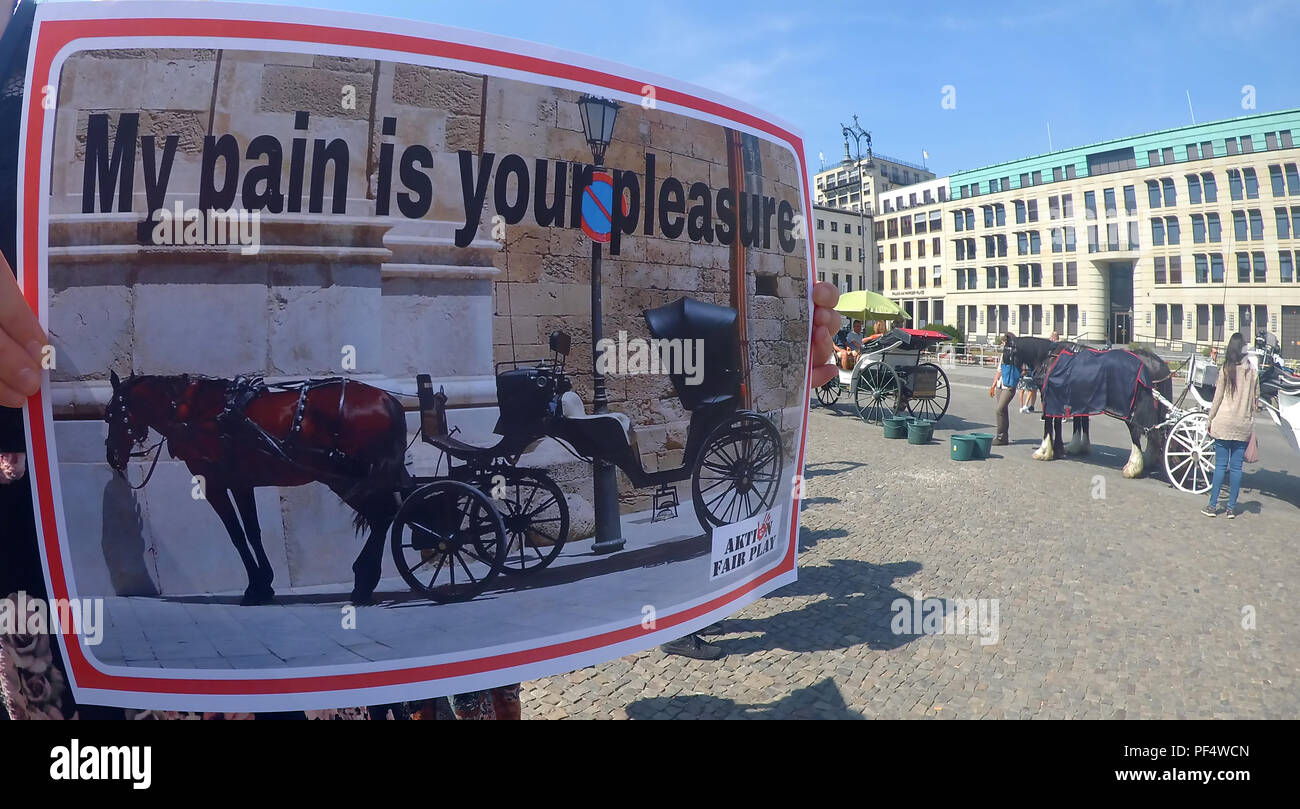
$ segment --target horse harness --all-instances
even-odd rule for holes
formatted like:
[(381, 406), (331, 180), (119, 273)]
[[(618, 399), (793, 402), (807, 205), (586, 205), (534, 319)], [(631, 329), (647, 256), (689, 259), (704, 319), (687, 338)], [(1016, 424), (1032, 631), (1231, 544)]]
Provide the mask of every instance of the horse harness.
[[(339, 376), (302, 382), (268, 385), (262, 377), (240, 375), (231, 380), (226, 387), (224, 406), (216, 420), (221, 429), (222, 437), (235, 437), (241, 434), (252, 438), (258, 449), (285, 463), (302, 467), (312, 467), (316, 472), (314, 461), (318, 461), (335, 468), (352, 466), (355, 462), (337, 446), (341, 438), (338, 427), (342, 422), (343, 408), (348, 380)], [(336, 383), (340, 386), (336, 420), (331, 435), (335, 447), (327, 448), (302, 445), (303, 422), (305, 418), (308, 393)], [(246, 408), (257, 398), (273, 391), (289, 391), (298, 390), (298, 398), (289, 430), (283, 440), (274, 436), (246, 415)], [(358, 469), (353, 473), (346, 472), (336, 475), (340, 477), (354, 477), (365, 474), (369, 470)]]

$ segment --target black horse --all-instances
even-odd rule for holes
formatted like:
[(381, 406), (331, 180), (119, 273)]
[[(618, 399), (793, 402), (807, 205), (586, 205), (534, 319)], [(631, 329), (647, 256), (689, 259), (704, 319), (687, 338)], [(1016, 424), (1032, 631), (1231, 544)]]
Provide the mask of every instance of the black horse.
[[(1034, 454), (1034, 458), (1040, 460), (1050, 460), (1068, 455), (1086, 455), (1090, 453), (1089, 417), (1085, 416), (1074, 416), (1072, 440), (1068, 446), (1064, 445), (1062, 435), (1064, 418), (1043, 415), (1043, 444)], [(1003, 362), (1029, 371), (1028, 383), (1036, 389), (1040, 388), (1037, 374), (1040, 366), (1062, 348), (1075, 347), (1071, 342), (1056, 342), (1039, 337), (1013, 336), (1009, 345), (1004, 348)]]
[[(1067, 364), (1058, 360), (1077, 360), (1111, 376), (1112, 384), (1118, 376), (1121, 384), (1113, 385), (1123, 394), (1108, 402), (1066, 402), (1065, 411), (1105, 413), (1126, 422), (1132, 445), (1130, 456), (1121, 473), (1127, 478), (1138, 478), (1149, 464), (1158, 463), (1158, 455), (1163, 446), (1164, 430), (1156, 428), (1166, 417), (1166, 407), (1154, 396), (1156, 391), (1167, 400), (1173, 399), (1171, 370), (1163, 359), (1144, 349), (1112, 349), (1100, 351), (1069, 343), (1054, 343), (1036, 338), (1015, 338), (1015, 360), (1022, 362), (1027, 355), (1037, 360), (1033, 366), (1032, 383), (1040, 392), (1044, 407), (1044, 440), (1033, 456), (1037, 460), (1049, 460), (1067, 453), (1061, 445), (1060, 424), (1065, 415), (1052, 416), (1048, 399), (1063, 395), (1064, 391), (1056, 383)], [(1071, 454), (1087, 451), (1087, 417), (1075, 416), (1075, 438), (1071, 445)], [(1091, 397), (1103, 389), (1076, 384), (1069, 393)], [(1143, 436), (1147, 437), (1146, 452), (1140, 447)], [(1046, 344), (1050, 349), (1043, 357), (1041, 344)], [(1054, 437), (1051, 433), (1052, 420), (1056, 422)]]

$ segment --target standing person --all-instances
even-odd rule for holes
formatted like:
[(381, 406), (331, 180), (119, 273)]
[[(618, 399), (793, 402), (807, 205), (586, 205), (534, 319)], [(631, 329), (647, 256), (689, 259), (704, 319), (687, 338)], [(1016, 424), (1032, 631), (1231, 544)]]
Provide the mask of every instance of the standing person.
[(1247, 444), (1253, 432), (1253, 423), (1258, 395), (1258, 383), (1257, 372), (1245, 355), (1245, 340), (1239, 332), (1232, 335), (1225, 350), (1225, 360), (1220, 372), (1209, 417), (1209, 435), (1215, 439), (1215, 469), (1211, 487), (1209, 504), (1201, 512), (1212, 519), (1219, 514), (1218, 502), (1220, 490), (1226, 474), (1230, 484), (1229, 498), (1224, 513), (1229, 520), (1237, 516), (1237, 502), (1242, 474), (1242, 464)]
[(993, 383), (990, 389), (990, 395), (995, 398), (996, 433), (993, 444), (997, 446), (1009, 446), (1009, 420), (1008, 409), (1017, 387), (1021, 374), (1020, 366), (1012, 363), (1011, 355), (1014, 338), (1009, 332), (1003, 334), (1002, 341), (1003, 351)]

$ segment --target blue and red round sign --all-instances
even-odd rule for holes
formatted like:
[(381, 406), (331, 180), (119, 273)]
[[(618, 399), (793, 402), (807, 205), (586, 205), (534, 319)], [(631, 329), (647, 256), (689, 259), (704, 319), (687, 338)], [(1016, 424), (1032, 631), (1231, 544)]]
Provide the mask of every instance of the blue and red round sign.
[[(582, 229), (594, 242), (608, 243), (611, 237), (613, 201), (613, 180), (610, 173), (602, 171), (593, 172), (591, 181), (583, 192), (583, 199), (581, 207)], [(622, 203), (624, 216), (628, 213), (629, 205), (625, 198)]]

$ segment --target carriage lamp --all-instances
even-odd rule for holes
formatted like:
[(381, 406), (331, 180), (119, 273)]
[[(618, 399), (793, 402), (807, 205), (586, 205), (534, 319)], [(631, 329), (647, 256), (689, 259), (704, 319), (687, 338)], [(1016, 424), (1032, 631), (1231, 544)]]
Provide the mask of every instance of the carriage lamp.
[[(622, 537), (617, 480), (615, 466), (597, 458), (593, 465), (593, 500), (595, 524), (595, 539), (591, 549), (596, 553), (611, 553), (622, 549), (625, 543)], [(586, 140), (591, 149), (595, 170), (603, 167), (606, 149), (611, 141), (619, 107), (615, 101), (584, 94), (578, 102)], [(595, 363), (599, 355), (597, 346), (603, 337), (603, 313), (601, 283), (601, 242), (592, 240), (591, 291), (593, 386), (593, 413), (608, 413), (608, 400), (604, 380)]]

